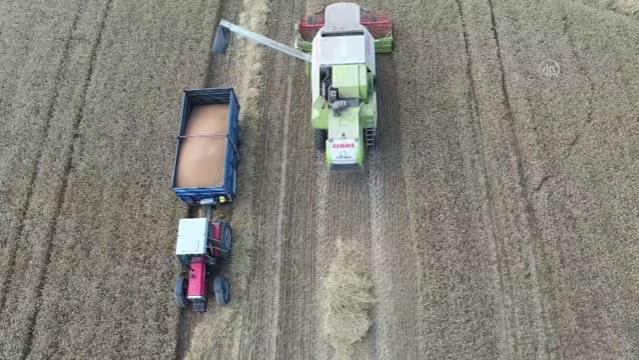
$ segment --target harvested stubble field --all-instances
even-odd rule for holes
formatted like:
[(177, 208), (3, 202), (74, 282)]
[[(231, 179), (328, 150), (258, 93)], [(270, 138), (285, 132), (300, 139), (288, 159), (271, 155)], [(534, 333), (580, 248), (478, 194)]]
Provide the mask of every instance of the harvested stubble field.
[[(639, 359), (639, 82), (639, 20), (634, 1), (568, 0), (535, 2), (496, 0), (364, 0), (365, 7), (385, 11), (395, 19), (395, 53), (378, 57), (381, 141), (362, 174), (328, 174), (312, 146), (309, 85), (301, 62), (236, 40), (226, 56), (210, 56), (207, 50), (216, 21), (223, 17), (291, 44), (294, 23), (303, 12), (317, 10), (329, 2), (297, 0), (190, 1), (58, 0), (6, 1), (0, 5), (0, 359), (99, 358), (336, 359), (326, 328), (325, 283), (341, 237), (359, 251), (363, 276), (372, 286), (372, 299), (365, 296), (371, 328), (347, 353), (355, 359), (534, 359)], [(181, 90), (188, 87), (236, 85), (242, 106), (243, 148), (238, 201), (219, 212), (233, 223), (237, 241), (230, 272), (234, 298), (228, 307), (213, 306), (203, 317), (178, 311), (172, 303), (171, 289), (176, 266), (172, 258), (177, 219), (190, 213), (169, 190)], [(560, 69), (557, 77), (549, 77), (542, 67), (550, 63)]]

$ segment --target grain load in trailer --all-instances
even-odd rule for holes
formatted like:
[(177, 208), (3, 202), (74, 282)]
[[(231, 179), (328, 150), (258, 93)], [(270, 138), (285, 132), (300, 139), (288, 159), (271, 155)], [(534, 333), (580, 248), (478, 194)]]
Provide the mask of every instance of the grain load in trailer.
[(218, 186), (223, 185), (224, 167), (226, 155), (228, 128), (228, 105), (221, 104), (219, 105), (199, 105), (194, 108), (188, 121), (184, 137), (180, 145), (176, 183), (177, 187), (199, 187)]
[(186, 90), (183, 97), (181, 125), (177, 143), (177, 149), (173, 180), (173, 189), (179, 198), (188, 204), (213, 204), (229, 202), (235, 197), (236, 187), (236, 169), (239, 162), (238, 142), (239, 138), (239, 104), (232, 88), (211, 88), (207, 89)]

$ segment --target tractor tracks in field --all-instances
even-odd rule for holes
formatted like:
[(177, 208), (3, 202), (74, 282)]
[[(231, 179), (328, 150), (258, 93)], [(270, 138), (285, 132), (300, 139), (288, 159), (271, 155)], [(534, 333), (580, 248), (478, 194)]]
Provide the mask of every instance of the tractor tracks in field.
[[(526, 244), (519, 244), (522, 255), (530, 267), (528, 275), (531, 288), (524, 291), (530, 291), (537, 319), (533, 319), (538, 330), (537, 341), (541, 348), (531, 345), (536, 349), (538, 357), (547, 357), (550, 351), (551, 343), (545, 306), (544, 294), (541, 288), (539, 279), (541, 275), (537, 265), (538, 255), (536, 249), (541, 235), (538, 222), (529, 192), (530, 185), (526, 173), (522, 152), (522, 148), (516, 128), (516, 122), (506, 76), (506, 72), (503, 55), (503, 50), (498, 29), (498, 24), (493, 0), (487, 0), (490, 16), (492, 36), (495, 44), (497, 61), (499, 73), (499, 85), (503, 96), (502, 105), (505, 112), (503, 122), (506, 128), (504, 132), (509, 138), (511, 155), (515, 165), (515, 173), (512, 180), (516, 185), (514, 197), (519, 198), (516, 202), (521, 202), (522, 214), (518, 221), (522, 223), (523, 228), (521, 241), (530, 241)], [(517, 343), (523, 339), (515, 339), (515, 352), (522, 349), (517, 349)], [(516, 324), (518, 320), (518, 314), (513, 314)], [(513, 304), (513, 310), (523, 304)], [(509, 256), (504, 252), (504, 259)], [(532, 343), (532, 339), (527, 339)]]
[[(298, 308), (307, 304), (295, 301), (296, 277), (302, 277), (307, 273), (301, 268), (297, 268), (297, 264), (304, 264), (302, 253), (297, 253), (299, 241), (306, 237), (299, 234), (296, 227), (312, 217), (307, 216), (308, 203), (296, 197), (298, 187), (306, 181), (300, 178), (300, 155), (308, 155), (303, 153), (305, 137), (300, 137), (300, 129), (305, 129), (304, 107), (300, 106), (308, 97), (299, 95), (304, 83), (299, 76), (301, 69), (295, 60), (270, 49), (264, 49), (261, 68), (265, 71), (272, 69), (265, 78), (263, 92), (257, 97), (260, 103), (257, 118), (250, 120), (260, 122), (250, 125), (256, 127), (254, 134), (259, 137), (254, 145), (257, 173), (255, 179), (254, 218), (257, 234), (255, 260), (251, 267), (248, 281), (247, 298), (243, 308), (240, 358), (275, 358), (279, 354), (291, 354), (291, 343), (287, 338), (300, 339), (296, 346), (299, 352), (305, 348), (302, 333), (299, 328), (290, 328), (291, 321), (298, 312)], [(272, 1), (265, 27), (266, 36), (290, 45), (293, 32), (292, 21), (306, 2), (300, 1), (292, 3)], [(243, 76), (241, 82), (254, 81)], [(310, 233), (306, 245), (313, 240)]]
[[(593, 103), (593, 99), (595, 95), (596, 91), (595, 85), (592, 78), (584, 65), (584, 63), (576, 48), (574, 37), (570, 32), (570, 25), (568, 17), (568, 12), (565, 4), (560, 4), (561, 10), (564, 14), (561, 18), (562, 30), (567, 40), (571, 53), (574, 58), (577, 67), (586, 80), (590, 91), (586, 101), (587, 105), (587, 113), (584, 125), (575, 135), (573, 140), (564, 154), (562, 160), (568, 158), (579, 141), (583, 133), (588, 130), (589, 127), (593, 120), (593, 114), (595, 110)], [(536, 192), (540, 190), (546, 181), (552, 177), (556, 176), (557, 169), (552, 169), (535, 188)]]
[(495, 264), (493, 271), (495, 278), (495, 282), (498, 286), (496, 297), (496, 313), (504, 332), (501, 336), (500, 342), (501, 352), (506, 354), (507, 358), (512, 358), (513, 354), (512, 343), (512, 334), (511, 325), (506, 314), (509, 301), (506, 297), (504, 279), (503, 274), (504, 270), (499, 259), (503, 257), (503, 244), (498, 244), (495, 233), (496, 220), (494, 190), (488, 178), (488, 169), (486, 163), (486, 155), (483, 143), (483, 131), (480, 119), (480, 114), (478, 102), (477, 87), (473, 74), (473, 60), (471, 52), (469, 35), (463, 8), (462, 0), (456, 0), (458, 10), (461, 24), (466, 56), (466, 75), (469, 86), (467, 104), (469, 113), (473, 119), (473, 130), (477, 133), (473, 135), (478, 139), (479, 155), (481, 166), (484, 187), (486, 194), (486, 201), (485, 210), (490, 221), (488, 238), (490, 246), (491, 263)]
[[(282, 261), (284, 230), (284, 217), (286, 205), (285, 201), (287, 181), (288, 149), (288, 140), (290, 125), (290, 114), (292, 90), (292, 76), (289, 75), (286, 82), (286, 93), (283, 123), (281, 150), (280, 182), (278, 189), (278, 201), (277, 199), (278, 208), (276, 218), (276, 229), (275, 233), (276, 241), (275, 247), (280, 248), (274, 254), (274, 262), (275, 266), (273, 270), (277, 274), (274, 278), (273, 288), (276, 290), (275, 299), (279, 299), (276, 303), (277, 308), (274, 314), (274, 324), (278, 324), (281, 310), (279, 301), (280, 297), (282, 280), (283, 276), (282, 271)], [(278, 341), (278, 331), (273, 331), (271, 341), (271, 348), (276, 350)]]
[[(94, 69), (98, 53), (102, 39), (102, 35), (112, 4), (113, 0), (107, 0), (97, 26), (98, 28), (96, 36), (91, 49), (90, 58), (87, 72), (82, 85), (81, 98), (78, 111), (73, 121), (73, 134), (71, 142), (64, 156), (64, 165), (61, 189), (56, 197), (55, 204), (51, 226), (47, 233), (48, 235), (45, 241), (45, 250), (40, 273), (35, 285), (36, 297), (35, 309), (32, 315), (28, 318), (27, 331), (27, 336), (21, 358), (26, 359), (29, 355), (31, 351), (37, 318), (42, 304), (41, 296), (47, 278), (48, 270), (51, 260), (51, 253), (54, 236), (57, 232), (59, 217), (68, 189), (69, 175), (71, 173), (73, 160), (79, 135), (79, 129), (84, 117), (84, 110), (88, 89), (93, 77)], [(73, 30), (70, 34), (68, 44), (73, 38), (73, 32), (80, 16), (81, 12), (79, 11), (74, 24)], [(52, 114), (56, 101), (52, 101), (51, 114)], [(67, 57), (70, 50), (66, 49)]]
[(595, 85), (584, 64), (582, 58), (579, 54), (576, 48), (574, 37), (570, 32), (570, 23), (568, 17), (568, 11), (562, 3), (561, 10), (563, 11), (563, 15), (561, 19), (563, 32), (566, 37), (571, 52), (578, 68), (587, 81), (590, 92), (589, 96), (587, 99), (588, 112), (585, 121), (585, 125), (590, 124), (593, 120), (593, 114), (594, 110), (593, 105), (593, 97), (596, 92)]
[(70, 54), (70, 50), (72, 39), (72, 35), (76, 32), (78, 23), (82, 12), (83, 3), (80, 3), (76, 12), (64, 44), (62, 52), (62, 57), (55, 76), (55, 86), (53, 90), (53, 94), (47, 107), (44, 126), (42, 132), (40, 146), (38, 146), (34, 164), (30, 172), (29, 181), (27, 188), (26, 198), (24, 204), (20, 209), (18, 216), (20, 220), (14, 237), (4, 245), (10, 247), (9, 254), (9, 262), (6, 269), (6, 275), (0, 289), (0, 314), (2, 314), (6, 305), (7, 295), (7, 291), (11, 283), (14, 271), (16, 260), (16, 252), (18, 248), (18, 242), (22, 238), (28, 211), (34, 191), (36, 180), (41, 164), (45, 142), (48, 137), (51, 124), (54, 114), (55, 106), (57, 105), (61, 90), (60, 85), (60, 80), (67, 70)]
[(415, 217), (408, 208), (406, 172), (402, 163), (402, 116), (399, 98), (397, 73), (394, 59), (391, 55), (381, 54), (377, 60), (378, 118), (378, 125), (379, 136), (375, 148), (370, 150), (367, 165), (369, 169), (368, 184), (370, 220), (370, 240), (365, 240), (365, 244), (370, 247), (370, 267), (375, 286), (377, 302), (374, 314), (374, 325), (369, 335), (373, 344), (375, 358), (385, 359), (398, 358), (420, 358), (419, 343), (415, 340), (421, 338), (420, 319), (414, 315), (420, 313), (418, 308), (423, 302), (422, 295), (424, 291), (421, 283), (415, 280), (415, 275), (425, 272), (418, 258), (417, 243), (418, 237), (415, 227)]

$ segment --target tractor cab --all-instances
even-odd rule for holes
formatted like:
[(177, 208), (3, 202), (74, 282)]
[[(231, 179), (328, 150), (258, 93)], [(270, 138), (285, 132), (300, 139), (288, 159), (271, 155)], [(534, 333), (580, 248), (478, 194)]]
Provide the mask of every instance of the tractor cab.
[(226, 223), (211, 221), (207, 218), (190, 218), (186, 219), (180, 219), (176, 244), (176, 254), (182, 266), (182, 271), (176, 280), (175, 295), (176, 303), (181, 307), (192, 305), (193, 312), (206, 312), (208, 295), (211, 289), (219, 304), (226, 304), (230, 299), (230, 287), (228, 279), (219, 273), (219, 261), (230, 257), (232, 242), (232, 235), (230, 225)]

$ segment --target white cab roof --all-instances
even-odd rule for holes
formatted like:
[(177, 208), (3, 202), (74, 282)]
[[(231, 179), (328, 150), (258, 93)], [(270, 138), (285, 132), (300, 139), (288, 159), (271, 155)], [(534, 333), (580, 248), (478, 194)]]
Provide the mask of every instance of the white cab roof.
[(319, 56), (319, 63), (323, 65), (342, 64), (355, 64), (366, 63), (366, 47), (365, 38), (363, 35), (345, 36), (333, 36), (325, 37), (320, 35), (318, 38), (318, 45), (321, 50), (317, 52)]
[(176, 247), (176, 255), (200, 255), (205, 254), (208, 234), (208, 218), (189, 218), (187, 219), (180, 219), (179, 223)]

